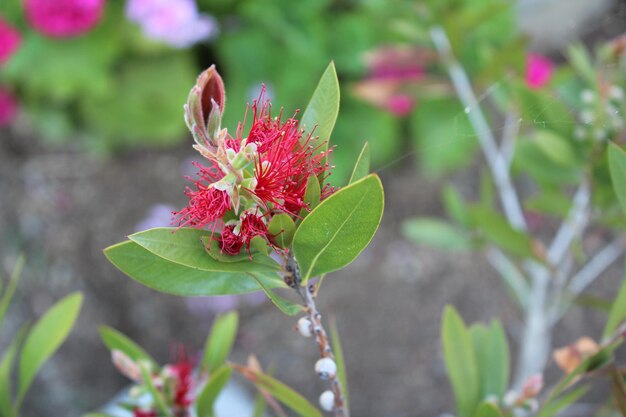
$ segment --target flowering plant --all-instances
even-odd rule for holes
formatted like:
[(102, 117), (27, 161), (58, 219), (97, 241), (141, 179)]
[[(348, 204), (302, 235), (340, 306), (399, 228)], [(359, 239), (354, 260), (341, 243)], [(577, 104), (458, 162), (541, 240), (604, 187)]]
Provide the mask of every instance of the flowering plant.
[[(179, 227), (151, 229), (131, 235), (128, 240), (105, 249), (105, 254), (114, 265), (132, 278), (149, 287), (171, 294), (188, 296), (238, 294), (262, 290), (286, 315), (304, 313), (297, 326), (302, 335), (314, 336), (320, 350), (320, 359), (316, 364), (316, 371), (321, 378), (329, 380), (329, 390), (321, 396), (322, 407), (340, 416), (348, 416), (344, 375), (337, 363), (315, 302), (324, 275), (350, 264), (367, 245), (377, 230), (383, 211), (383, 189), (377, 175), (368, 175), (369, 159), (367, 144), (359, 156), (348, 184), (336, 191), (325, 184), (330, 167), (328, 142), (338, 113), (339, 91), (334, 65), (331, 64), (324, 73), (301, 119), (272, 116), (270, 104), (263, 94), (252, 105), (252, 120), (248, 129), (244, 118), (233, 136), (220, 125), (226, 102), (224, 83), (213, 66), (202, 73), (190, 93), (185, 109), (185, 120), (195, 140), (194, 147), (206, 161), (197, 165), (199, 172), (193, 188), (186, 189), (189, 205), (174, 214)], [(245, 376), (285, 402), (274, 382), (251, 367), (235, 367)], [(299, 295), (302, 305), (287, 299), (275, 292), (282, 288), (291, 288)]]

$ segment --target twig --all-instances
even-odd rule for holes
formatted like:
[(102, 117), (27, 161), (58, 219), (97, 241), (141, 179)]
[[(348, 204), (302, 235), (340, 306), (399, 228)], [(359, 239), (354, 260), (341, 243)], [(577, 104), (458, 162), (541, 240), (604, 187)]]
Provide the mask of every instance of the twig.
[(430, 31), (431, 38), (445, 66), (472, 125), (475, 131), (489, 167), (492, 172), (495, 184), (498, 189), (504, 211), (509, 222), (515, 229), (526, 230), (526, 223), (519, 199), (511, 181), (506, 160), (499, 152), (496, 141), (476, 98), (467, 75), (463, 69), (453, 56), (448, 38), (444, 29), (440, 27), (432, 27)]
[(590, 284), (624, 252), (624, 240), (618, 238), (605, 247), (599, 252), (577, 273), (573, 276), (567, 288), (568, 292), (573, 296), (577, 296)]
[[(307, 317), (312, 324), (314, 337), (319, 349), (320, 358), (327, 358), (335, 360), (330, 343), (322, 322), (322, 317), (317, 309), (314, 298), (314, 289), (312, 284), (308, 284), (303, 287), (301, 284), (302, 280), (299, 268), (293, 254), (290, 252), (287, 258), (286, 269), (290, 276), (288, 282), (297, 292), (303, 300)], [(331, 389), (334, 394), (334, 409), (335, 417), (349, 417), (349, 411), (346, 406), (342, 386), (337, 375), (331, 375), (328, 380)]]

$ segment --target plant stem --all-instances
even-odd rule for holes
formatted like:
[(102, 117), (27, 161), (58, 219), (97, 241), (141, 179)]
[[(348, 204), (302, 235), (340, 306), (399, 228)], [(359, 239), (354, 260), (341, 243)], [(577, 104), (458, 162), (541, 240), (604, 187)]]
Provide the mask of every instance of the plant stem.
[[(319, 354), (320, 358), (328, 358), (334, 361), (335, 359), (328, 337), (322, 322), (322, 317), (317, 308), (315, 302), (315, 298), (313, 284), (308, 284), (302, 287), (302, 280), (299, 268), (292, 252), (289, 252), (286, 263), (286, 269), (289, 275), (287, 282), (291, 287), (295, 289), (304, 302), (305, 311), (309, 320), (312, 324), (314, 337), (319, 349)], [(335, 417), (349, 417), (349, 411), (346, 406), (345, 399), (342, 386), (337, 375), (333, 375), (328, 381), (331, 389), (335, 396), (334, 411)]]

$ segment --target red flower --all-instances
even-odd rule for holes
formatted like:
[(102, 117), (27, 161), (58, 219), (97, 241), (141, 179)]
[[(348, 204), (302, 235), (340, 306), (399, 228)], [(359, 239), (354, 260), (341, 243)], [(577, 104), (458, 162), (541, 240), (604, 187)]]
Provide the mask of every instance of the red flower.
[(133, 416), (136, 417), (157, 417), (157, 412), (153, 410), (145, 410), (138, 407), (135, 407), (133, 411)]
[(193, 363), (183, 349), (181, 348), (178, 355), (179, 356), (177, 364), (170, 365), (170, 371), (175, 379), (174, 397), (173, 400), (175, 405), (183, 410), (187, 410), (192, 401), (192, 379)]
[(234, 225), (228, 225), (230, 226), (225, 226), (223, 230), (219, 239), (221, 250), (225, 253), (229, 255), (237, 255), (240, 251), (244, 244), (242, 237), (233, 231), (235, 227)]
[(9, 59), (15, 52), (21, 44), (21, 35), (16, 29), (0, 18), (0, 65), (2, 65), (8, 61)]
[(106, 0), (25, 0), (26, 15), (29, 22), (34, 28), (46, 36), (62, 38), (77, 36), (83, 34), (91, 29), (101, 20)]
[(328, 165), (323, 162), (325, 155), (316, 151), (311, 144), (312, 136), (302, 139), (303, 132), (299, 127), (298, 121), (294, 118), (289, 118), (285, 122), (281, 122), (282, 114), (274, 118), (270, 116), (271, 105), (268, 99), (263, 102), (263, 91), (260, 98), (253, 105), (253, 122), (246, 143), (255, 143), (258, 148), (258, 157), (255, 161), (255, 178), (257, 182), (256, 186), (252, 193), (257, 196), (266, 207), (270, 204), (275, 208), (295, 216), (307, 205), (303, 200), (308, 178), (312, 175), (316, 176), (328, 170)]
[(223, 173), (216, 167), (207, 168), (197, 163), (194, 164), (199, 168), (198, 174), (199, 180), (193, 180), (196, 190), (192, 190), (189, 186), (184, 193), (189, 197), (189, 205), (174, 215), (179, 217), (179, 227), (189, 226), (202, 228), (213, 223), (224, 215), (231, 205), (230, 197), (226, 191), (216, 189), (212, 184), (223, 177)]

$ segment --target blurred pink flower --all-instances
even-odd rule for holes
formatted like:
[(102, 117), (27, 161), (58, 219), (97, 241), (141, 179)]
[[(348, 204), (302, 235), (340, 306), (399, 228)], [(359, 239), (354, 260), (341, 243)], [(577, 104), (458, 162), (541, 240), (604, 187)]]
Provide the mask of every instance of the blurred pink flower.
[(0, 17), (0, 65), (2, 65), (9, 60), (9, 59), (15, 52), (21, 44), (21, 36), (19, 32)]
[(541, 55), (534, 53), (529, 53), (527, 57), (525, 79), (528, 86), (533, 89), (539, 89), (545, 86), (549, 81), (554, 70), (554, 64), (547, 58)]
[(410, 96), (406, 94), (397, 94), (390, 97), (386, 103), (388, 110), (395, 115), (400, 116), (405, 116), (411, 112), (415, 105), (415, 100)]
[(126, 15), (128, 19), (140, 25), (143, 33), (147, 38), (165, 43), (175, 48), (187, 48), (198, 42), (214, 37), (218, 31), (217, 23), (212, 16), (199, 13), (194, 0), (128, 0), (126, 7)]
[(37, 31), (47, 36), (61, 38), (78, 36), (92, 29), (101, 19), (103, 13), (106, 0), (25, 0), (26, 15), (29, 22)]
[(7, 91), (0, 88), (0, 127), (8, 125), (13, 121), (16, 116), (18, 112), (18, 107), (17, 102), (13, 95)]

